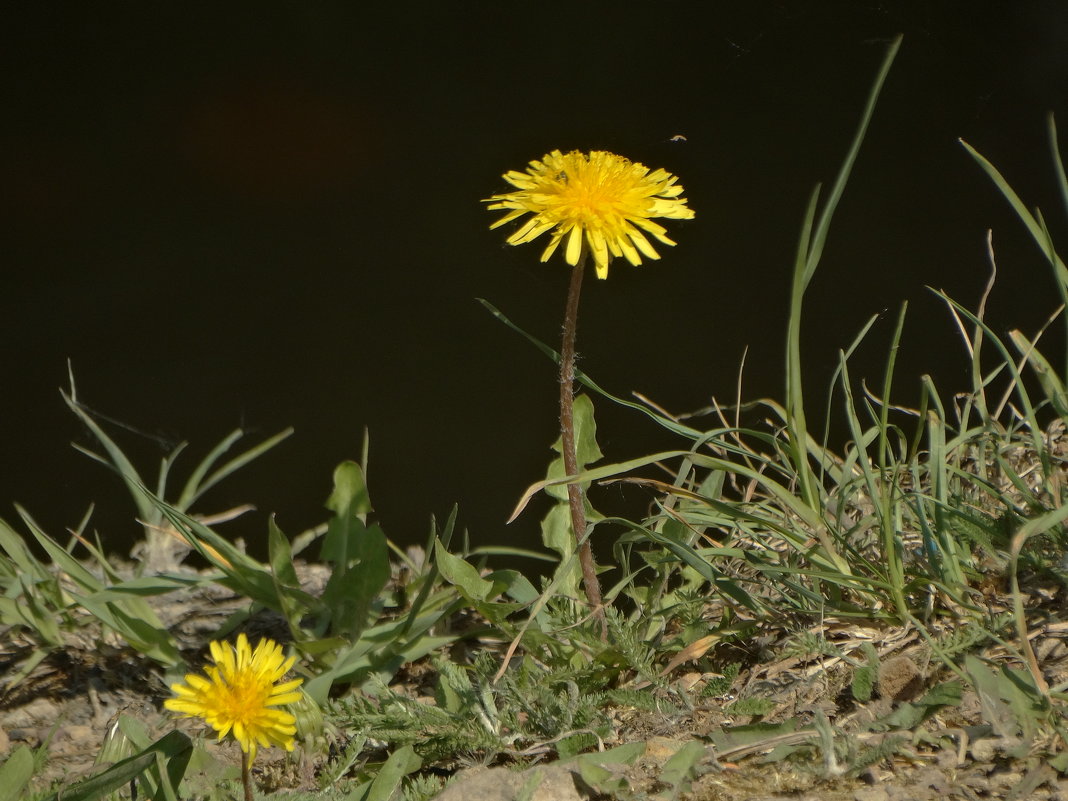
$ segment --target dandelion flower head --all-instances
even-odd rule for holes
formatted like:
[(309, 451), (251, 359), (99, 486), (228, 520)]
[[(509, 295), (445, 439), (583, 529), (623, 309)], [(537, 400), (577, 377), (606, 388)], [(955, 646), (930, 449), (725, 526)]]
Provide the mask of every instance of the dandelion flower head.
[(695, 216), (682, 195), (684, 190), (675, 176), (662, 169), (651, 171), (643, 165), (606, 151), (572, 152), (565, 154), (556, 149), (539, 160), (531, 161), (525, 172), (510, 171), (502, 177), (517, 190), (486, 199), (489, 210), (506, 210), (506, 214), (490, 227), (495, 228), (528, 214), (532, 215), (506, 241), (513, 245), (531, 242), (542, 234), (551, 231), (551, 238), (541, 257), (546, 262), (563, 241), (565, 261), (572, 266), (578, 265), (584, 242), (594, 260), (597, 276), (606, 279), (610, 258), (623, 256), (633, 265), (640, 264), (642, 255), (650, 259), (659, 259), (646, 234), (667, 245), (676, 244), (652, 218), (690, 219)]
[(254, 650), (250, 647), (246, 634), (238, 635), (236, 646), (216, 641), (209, 643), (214, 665), (205, 667), (206, 677), (192, 673), (185, 676), (185, 684), (175, 684), (170, 687), (177, 697), (166, 700), (163, 706), (186, 717), (201, 717), (217, 732), (220, 741), (230, 732), (251, 761), (255, 758), (258, 746), (276, 745), (292, 751), (296, 732), (295, 717), (287, 711), (271, 708), (295, 702), (302, 697), (298, 688), (303, 680), (299, 679), (278, 683), (293, 665), (295, 657), (284, 658), (281, 646), (270, 640), (262, 639)]

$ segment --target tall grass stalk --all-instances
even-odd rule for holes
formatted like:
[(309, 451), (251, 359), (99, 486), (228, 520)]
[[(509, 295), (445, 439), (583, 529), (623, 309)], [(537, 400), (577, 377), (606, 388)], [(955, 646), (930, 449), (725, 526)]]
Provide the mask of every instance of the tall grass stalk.
[[(821, 508), (822, 501), (817, 478), (810, 464), (808, 433), (803, 396), (801, 354), (801, 325), (804, 294), (820, 262), (833, 216), (843, 193), (874, 111), (883, 84), (900, 46), (902, 37), (898, 36), (890, 46), (878, 73), (850, 148), (824, 205), (817, 215), (820, 185), (814, 189), (805, 216), (795, 262), (791, 291), (787, 338), (786, 408), (792, 455), (797, 471), (802, 498), (813, 509)], [(817, 532), (825, 549), (832, 553), (839, 569), (848, 573), (848, 563), (837, 555), (823, 532)]]
[[(1063, 304), (1068, 305), (1068, 268), (1055, 251), (1050, 234), (1041, 213), (1038, 209), (1032, 214), (1001, 172), (966, 141), (961, 138), (960, 143), (990, 178), (1029, 232), (1037, 245), (1049, 261), (1054, 270), (1057, 288)], [(1059, 192), (1068, 216), (1068, 179), (1060, 154), (1055, 119), (1052, 113), (1048, 117), (1048, 132)], [(1064, 368), (1061, 375), (1068, 376), (1068, 348), (1066, 348)], [(1064, 320), (1066, 341), (1068, 339), (1068, 315)]]

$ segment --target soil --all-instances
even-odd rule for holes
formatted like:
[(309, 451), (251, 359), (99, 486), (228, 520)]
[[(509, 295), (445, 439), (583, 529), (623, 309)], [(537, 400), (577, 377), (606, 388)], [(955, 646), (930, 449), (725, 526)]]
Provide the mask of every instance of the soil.
[[(765, 741), (729, 747), (715, 744), (724, 727), (754, 722), (813, 721), (825, 715), (837, 734), (859, 746), (875, 746), (884, 735), (867, 731), (864, 722), (881, 718), (948, 678), (928, 655), (916, 632), (891, 632), (825, 621), (820, 631), (842, 649), (851, 643), (870, 642), (880, 653), (882, 669), (871, 700), (862, 704), (851, 698), (841, 658), (796, 654), (758, 660), (741, 669), (729, 694), (719, 697), (702, 696), (699, 689), (717, 676), (692, 669), (701, 661), (668, 665), (672, 686), (695, 700), (691, 708), (671, 716), (625, 708), (614, 710), (618, 730), (608, 748), (630, 742), (646, 742), (645, 752), (634, 764), (608, 767), (631, 788), (623, 798), (678, 798), (684, 801), (855, 801), (1017, 799), (1068, 800), (1068, 782), (1043, 759), (1043, 743), (1037, 741), (1029, 754), (1019, 755), (1019, 743), (991, 729), (980, 698), (966, 690), (959, 705), (946, 707), (906, 734), (912, 743), (859, 772), (819, 758), (776, 758), (776, 749), (812, 740), (812, 734), (771, 734)], [(72, 635), (66, 651), (52, 653), (0, 698), (0, 760), (21, 744), (46, 749), (48, 756), (38, 780), (71, 784), (95, 772), (102, 745), (121, 713), (139, 720), (153, 739), (176, 727), (198, 736), (205, 735), (200, 721), (174, 719), (161, 708), (169, 692), (159, 671), (130, 649), (86, 627)], [(588, 786), (577, 762), (534, 765), (521, 772), (509, 767), (471, 767), (457, 770), (439, 798), (448, 801), (609, 801), (614, 798)], [(242, 600), (216, 585), (156, 599), (160, 615), (195, 665), (205, 644)], [(254, 767), (260, 797), (283, 797), (293, 790), (314, 790), (324, 755), (304, 753), (298, 748), (293, 757), (271, 748), (262, 752)], [(1051, 684), (1064, 680), (1068, 667), (1065, 626), (1052, 623), (1035, 632), (1033, 643)], [(693, 740), (705, 745), (705, 756), (689, 789), (674, 796), (659, 780), (666, 761)], [(0, 634), (0, 663), (9, 674), (31, 653), (32, 645), (9, 633)], [(731, 696), (740, 693), (771, 699), (775, 708), (761, 717), (730, 715)], [(259, 617), (248, 634), (281, 637), (276, 619)], [(211, 751), (236, 767), (239, 754), (231, 742)], [(1064, 606), (1063, 591), (1053, 590), (1046, 600), (1050, 606)], [(309, 585), (322, 579), (319, 568), (303, 567)]]

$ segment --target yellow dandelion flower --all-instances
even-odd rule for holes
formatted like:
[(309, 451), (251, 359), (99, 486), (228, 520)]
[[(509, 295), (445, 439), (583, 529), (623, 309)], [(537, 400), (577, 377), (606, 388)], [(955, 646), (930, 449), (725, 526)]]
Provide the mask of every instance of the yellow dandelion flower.
[(502, 177), (518, 190), (486, 199), (489, 210), (506, 210), (507, 214), (490, 227), (496, 228), (529, 213), (533, 215), (508, 238), (508, 244), (517, 245), (532, 241), (545, 232), (552, 231), (552, 237), (540, 260), (546, 262), (566, 237), (565, 259), (572, 267), (578, 264), (584, 241), (593, 257), (598, 278), (606, 279), (610, 258), (623, 256), (633, 265), (641, 264), (641, 255), (654, 260), (660, 258), (645, 235), (650, 234), (662, 244), (677, 244), (666, 236), (666, 229), (650, 218), (692, 219), (695, 214), (687, 205), (677, 178), (663, 169), (652, 171), (643, 165), (606, 151), (572, 152), (564, 154), (556, 150), (532, 162), (525, 172), (510, 171)]
[(205, 668), (206, 677), (194, 674), (185, 675), (185, 684), (175, 684), (170, 687), (177, 697), (165, 701), (164, 706), (184, 717), (201, 717), (217, 732), (220, 741), (231, 732), (250, 762), (255, 758), (258, 746), (276, 745), (291, 751), (294, 745), (295, 717), (288, 712), (272, 708), (298, 701), (302, 694), (296, 689), (304, 681), (300, 678), (277, 684), (294, 664), (295, 657), (284, 658), (281, 646), (270, 640), (262, 639), (253, 651), (243, 632), (238, 636), (236, 647), (228, 643), (215, 641), (210, 643), (210, 651), (215, 664)]

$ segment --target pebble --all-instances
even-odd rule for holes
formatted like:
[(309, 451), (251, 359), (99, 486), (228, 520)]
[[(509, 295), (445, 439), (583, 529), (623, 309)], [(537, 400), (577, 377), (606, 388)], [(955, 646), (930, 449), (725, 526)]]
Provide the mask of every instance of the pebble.
[(854, 801), (889, 801), (889, 795), (885, 788), (881, 787), (868, 787), (858, 789), (854, 791)]

